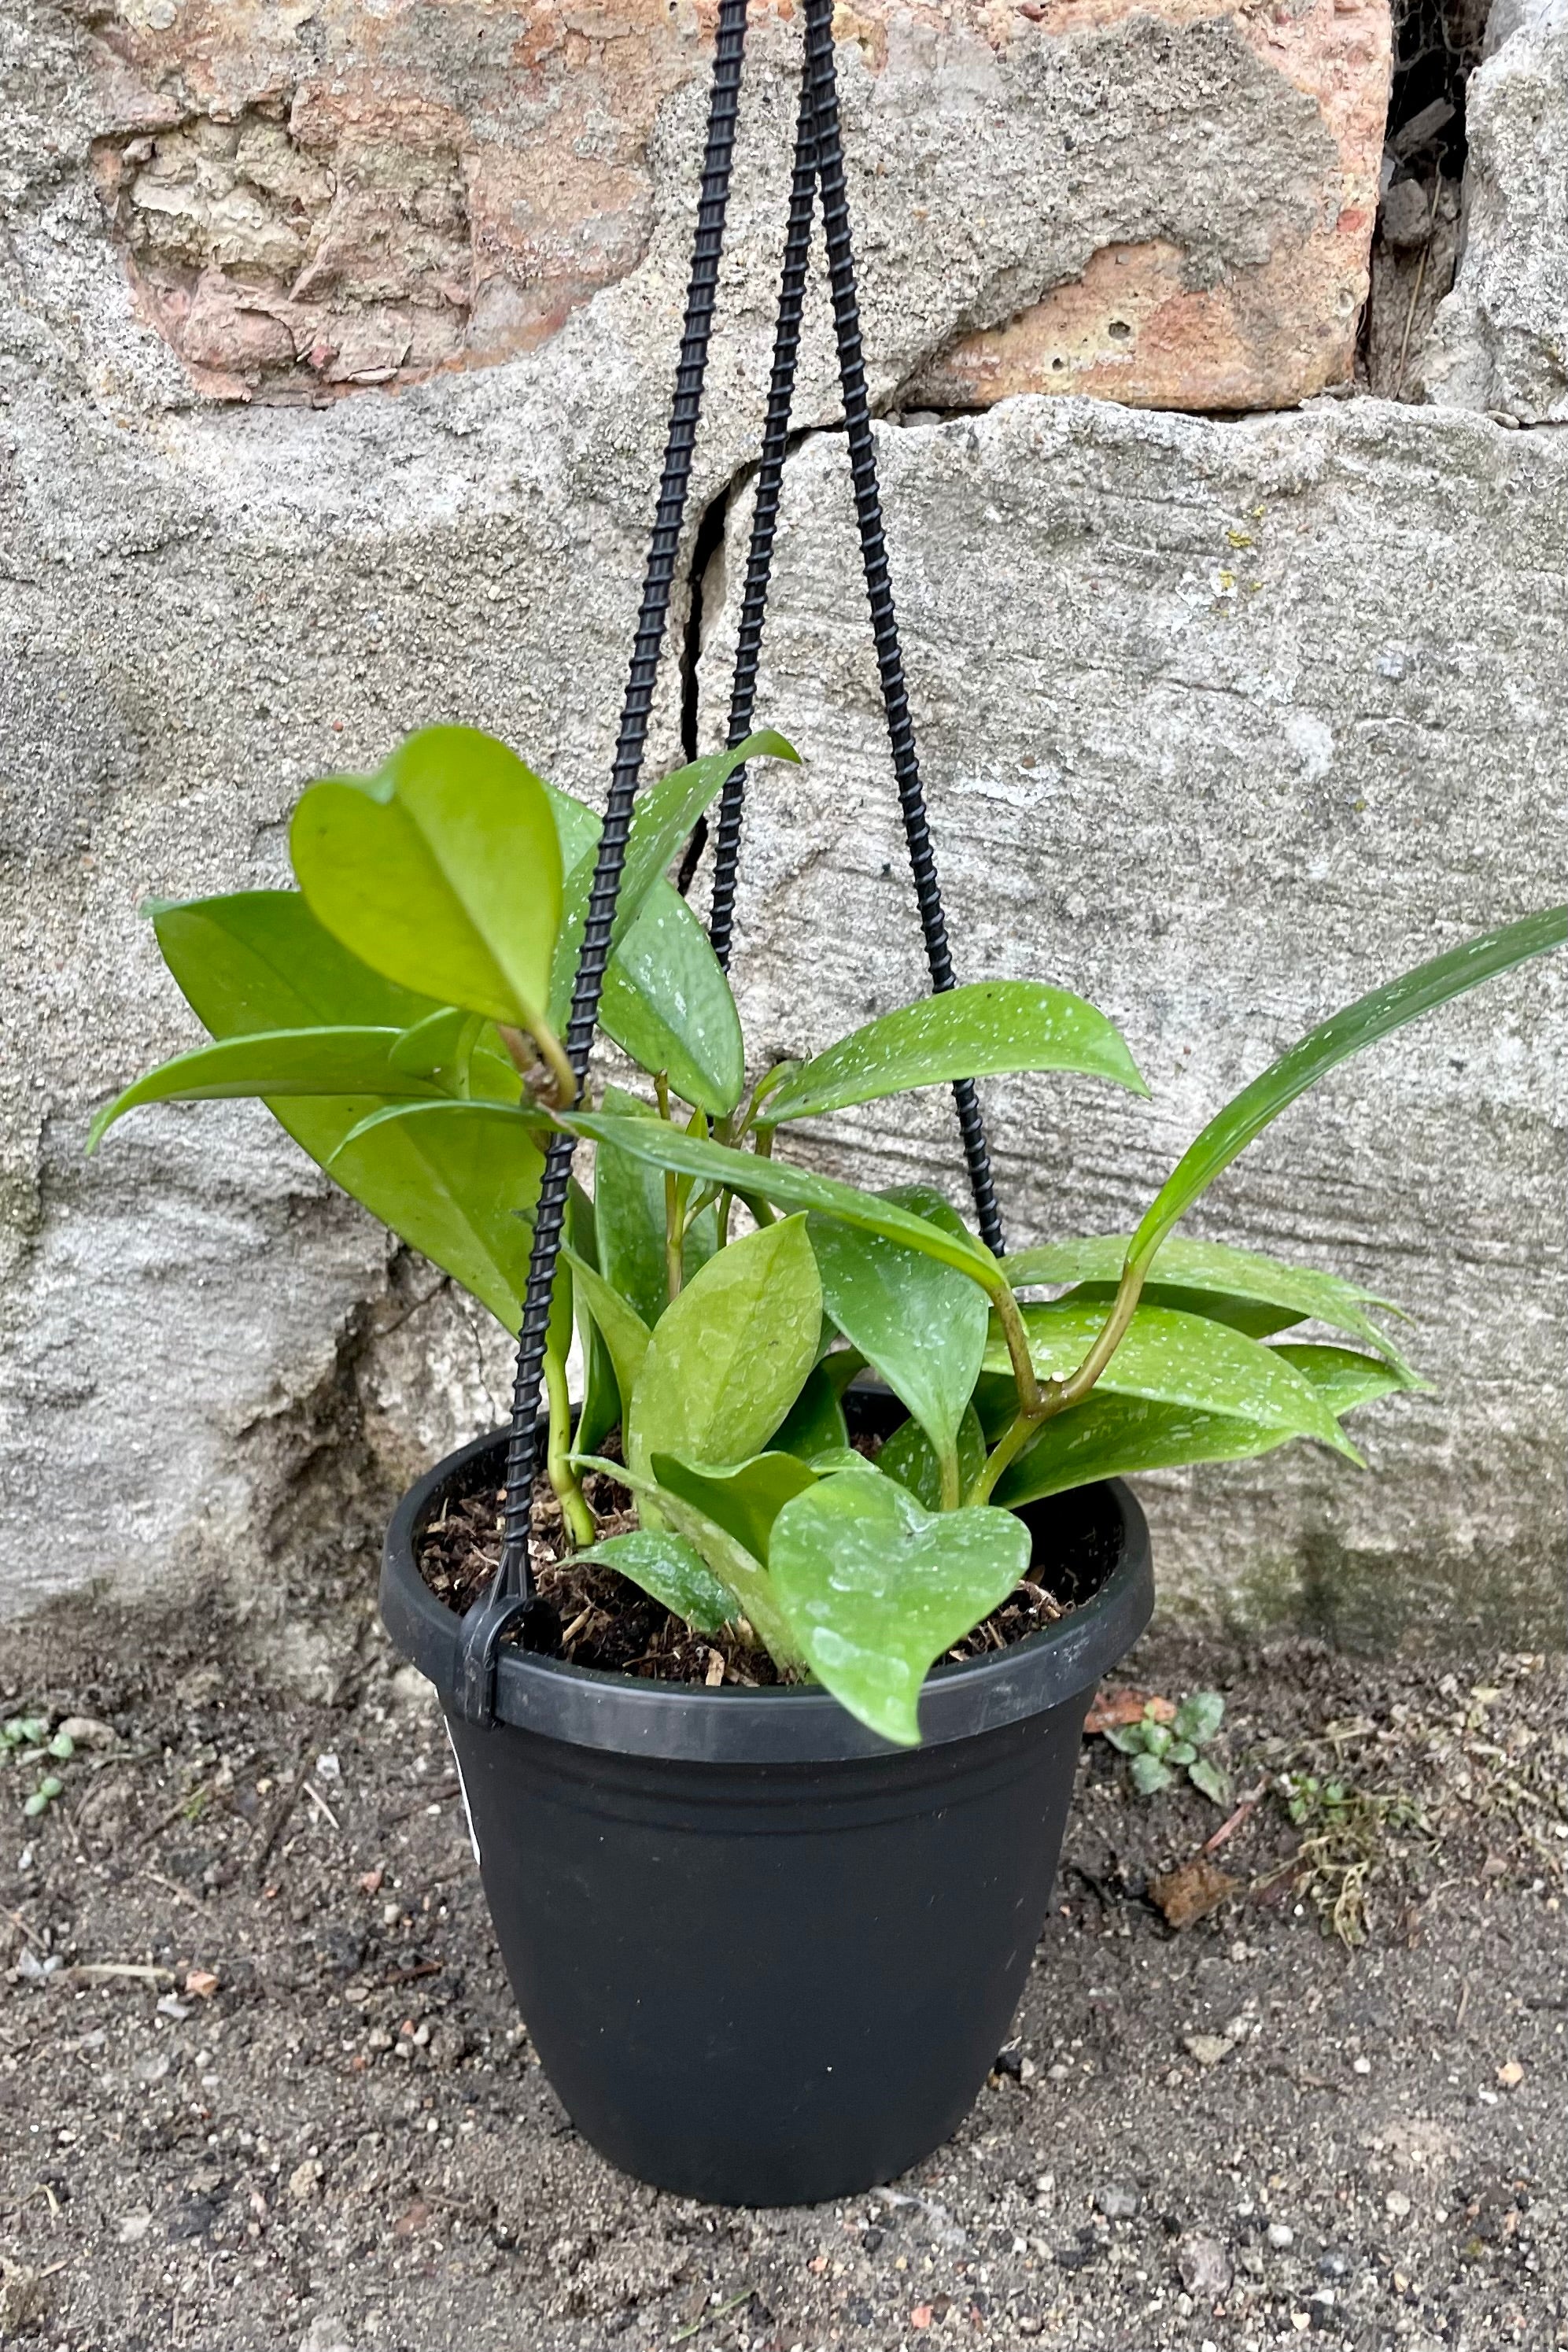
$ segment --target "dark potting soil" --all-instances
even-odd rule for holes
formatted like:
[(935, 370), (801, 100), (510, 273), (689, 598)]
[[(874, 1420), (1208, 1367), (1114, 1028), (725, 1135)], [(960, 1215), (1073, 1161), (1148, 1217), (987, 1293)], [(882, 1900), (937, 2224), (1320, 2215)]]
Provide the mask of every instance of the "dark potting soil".
[[(665, 1682), (767, 1686), (787, 1679), (766, 1652), (735, 1630), (698, 1633), (626, 1578), (570, 1550), (556, 1495), (542, 1475), (535, 1486), (529, 1566), (537, 1591), (550, 1603), (561, 1625), (561, 1656), (576, 1665)], [(954, 1662), (1005, 1648), (1061, 1618), (1099, 1589), (1115, 1562), (1113, 1524), (1086, 1498), (1071, 1495), (1032, 1511), (1037, 1555), (1030, 1578), (947, 1654)], [(451, 1496), (422, 1533), (417, 1548), (419, 1571), (429, 1591), (460, 1615), (487, 1589), (500, 1563), (503, 1493), (487, 1482), (468, 1496)], [(582, 1490), (602, 1541), (637, 1526), (631, 1493), (601, 1472), (585, 1475)], [(862, 1439), (861, 1450), (874, 1454), (875, 1442)]]

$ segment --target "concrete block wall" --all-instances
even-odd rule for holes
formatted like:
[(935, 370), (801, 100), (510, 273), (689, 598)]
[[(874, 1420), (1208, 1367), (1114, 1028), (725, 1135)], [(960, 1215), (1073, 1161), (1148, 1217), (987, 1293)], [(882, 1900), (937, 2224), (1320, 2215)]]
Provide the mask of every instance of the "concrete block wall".
[[(441, 716), (489, 726), (591, 796), (607, 773), (678, 326), (712, 21), (703, 9), (256, 7), (130, 0), (96, 13), (19, 0), (0, 32), (0, 1611), (73, 1591), (218, 1592), (260, 1611), (323, 1546), (371, 1526), (391, 1486), (501, 1406), (506, 1342), (343, 1201), (250, 1106), (147, 1111), (87, 1164), (80, 1145), (95, 1105), (193, 1029), (135, 911), (140, 898), (282, 882), (287, 808), (309, 775), (374, 764), (404, 730)], [(1408, 405), (1365, 398), (1355, 375), (1389, 69), (1387, 16), (1367, 5), (998, 7), (841, 9), (839, 55), (891, 537), (936, 819), (967, 971), (1051, 971), (1108, 1004), (1171, 1090), (1143, 1123), (1029, 1086), (998, 1089), (1004, 1175), (1020, 1233), (1119, 1219), (1213, 1099), (1333, 999), (1459, 927), (1537, 904), (1563, 871), (1562, 401), (1568, 232), (1550, 179), (1564, 121), (1563, 26), (1547, 11), (1511, 26), (1476, 76), (1467, 247), (1430, 340), (1418, 311)], [(1562, 978), (1542, 973), (1462, 1016), (1233, 1181), (1226, 1232), (1338, 1262), (1415, 1305), (1440, 1393), (1380, 1423), (1374, 1483), (1304, 1457), (1288, 1475), (1233, 1470), (1155, 1496), (1173, 1593), (1238, 1617), (1459, 1638), (1485, 1601), (1521, 1640), (1548, 1637), (1563, 1539)], [(821, 1036), (919, 981), (878, 761), (821, 283), (814, 288), (765, 684), (768, 719), (800, 736), (812, 764), (753, 824), (737, 975), (756, 1045)], [(768, 364), (800, 26), (786, 6), (758, 11), (680, 633), (696, 551), (739, 530)], [(812, 1148), (951, 1169), (940, 1105), (914, 1123), (865, 1115)], [(699, 726), (717, 727), (727, 599), (723, 551), (703, 584)], [(654, 730), (657, 759), (681, 751), (683, 682), (671, 661)]]

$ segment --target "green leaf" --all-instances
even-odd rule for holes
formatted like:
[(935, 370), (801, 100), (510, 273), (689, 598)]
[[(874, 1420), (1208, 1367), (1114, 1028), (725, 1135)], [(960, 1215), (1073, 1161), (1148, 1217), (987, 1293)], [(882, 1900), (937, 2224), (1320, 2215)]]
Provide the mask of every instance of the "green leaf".
[[(758, 758), (774, 757), (799, 764), (799, 755), (780, 734), (760, 730), (732, 749), (702, 757), (643, 788), (636, 800), (617, 898), (612, 934), (612, 948), (619, 946), (655, 884), (662, 878), (695, 824), (737, 766)], [(563, 887), (563, 913), (551, 983), (551, 1004), (559, 1005), (561, 1024), (569, 1005), (597, 858), (601, 823), (592, 813), (573, 803), (587, 824), (575, 823), (570, 857), (563, 835), (562, 849), (568, 875)]]
[(1173, 1742), (1166, 1752), (1167, 1761), (1177, 1767), (1190, 1766), (1197, 1759), (1197, 1750), (1190, 1741), (1178, 1739)]
[(1146, 1750), (1145, 1733), (1146, 1726), (1143, 1720), (1130, 1725), (1109, 1727), (1104, 1735), (1108, 1742), (1119, 1751), (1129, 1756), (1144, 1754)]
[(1131, 1775), (1134, 1787), (1141, 1795), (1151, 1795), (1172, 1786), (1175, 1776), (1170, 1767), (1159, 1757), (1152, 1753), (1145, 1753), (1134, 1757), (1131, 1763)]
[[(628, 1424), (628, 1463), (644, 1475), (655, 1450), (716, 1465), (738, 1465), (759, 1452), (784, 1416), (812, 1367), (821, 1312), (821, 1286), (803, 1217), (794, 1217), (758, 1230), (716, 1254), (669, 1307), (653, 1333), (632, 1398)], [(627, 1119), (619, 1126), (640, 1129), (643, 1122)]]
[[(594, 1193), (601, 1272), (628, 1302), (651, 1329), (668, 1305), (664, 1177), (657, 1170), (612, 1145), (601, 1143), (596, 1153)], [(716, 1218), (710, 1210), (697, 1218), (685, 1238), (683, 1255), (685, 1279), (689, 1282), (716, 1247)], [(604, 1109), (617, 1115), (661, 1122), (651, 1106), (611, 1085), (604, 1089)]]
[(1403, 1374), (1385, 1361), (1339, 1347), (1304, 1343), (1279, 1344), (1272, 1349), (1311, 1384), (1336, 1416), (1392, 1392), (1426, 1388), (1430, 1385)]
[[(1142, 1397), (1152, 1402), (1182, 1405), (1295, 1434), (1312, 1435), (1358, 1460), (1328, 1405), (1281, 1353), (1207, 1318), (1140, 1306), (1098, 1384), (1098, 1392)], [(1021, 1309), (1032, 1361), (1041, 1378), (1065, 1378), (1082, 1360), (1104, 1320), (1098, 1307), (1062, 1301)], [(993, 1335), (985, 1360), (988, 1372), (1003, 1371), (1009, 1361), (1001, 1338)]]
[(1210, 1801), (1222, 1808), (1228, 1805), (1230, 1798), (1230, 1785), (1228, 1776), (1210, 1759), (1199, 1758), (1187, 1767), (1187, 1775), (1190, 1782)]
[[(586, 1259), (569, 1248), (562, 1250), (571, 1264), (580, 1304), (586, 1310), (609, 1353), (620, 1395), (622, 1423), (626, 1426), (651, 1336), (647, 1327), (631, 1305)], [(589, 1440), (581, 1440), (580, 1450), (592, 1450)]]
[[(1205, 1316), (1257, 1339), (1268, 1338), (1302, 1319), (1294, 1312), (1258, 1300), (1229, 1294), (1150, 1282), (1140, 1291), (1140, 1304), (1167, 1307), (1178, 1312)], [(1093, 1304), (1104, 1314), (1116, 1296), (1117, 1284), (1111, 1282), (1076, 1285), (1063, 1296), (1081, 1304)]]
[(1266, 1454), (1291, 1441), (1294, 1432), (1169, 1404), (1102, 1392), (1103, 1383), (1080, 1405), (1043, 1423), (1038, 1434), (998, 1481), (994, 1499), (1009, 1509), (1102, 1479), (1202, 1462), (1239, 1460)]
[(479, 1298), (515, 1336), (519, 1327), (532, 1239), (531, 1223), (544, 1162), (528, 1118), (517, 1110), (489, 1103), (441, 1101), (388, 1106), (354, 1127), (328, 1159), (329, 1171), (400, 1234)]
[(858, 1720), (896, 1745), (918, 1745), (918, 1696), (926, 1669), (1005, 1599), (1028, 1571), (1031, 1547), (1028, 1529), (1009, 1513), (984, 1507), (931, 1515), (898, 1483), (873, 1474), (850, 1472), (825, 1478), (787, 1505), (774, 1524), (769, 1557), (771, 1583), (804, 1655), (818, 1678)]
[(609, 1141), (649, 1164), (727, 1188), (740, 1197), (756, 1196), (790, 1209), (819, 1212), (956, 1266), (993, 1290), (1002, 1278), (998, 1261), (972, 1236), (960, 1241), (933, 1223), (846, 1184), (744, 1151), (686, 1135), (667, 1123), (574, 1112), (560, 1118), (558, 1123), (597, 1142)]
[(318, 1025), (408, 1028), (450, 1008), (393, 982), (352, 956), (315, 918), (303, 896), (293, 890), (241, 892), (186, 902), (145, 901), (167, 966), (204, 1027), (216, 1038)]
[(798, 1665), (800, 1654), (791, 1629), (778, 1601), (768, 1574), (758, 1560), (727, 1531), (682, 1495), (655, 1488), (656, 1507), (672, 1527), (697, 1549), (718, 1581), (737, 1597), (746, 1620), (779, 1666), (787, 1669)]
[(1001, 1073), (1061, 1070), (1104, 1077), (1144, 1096), (1148, 1091), (1118, 1030), (1103, 1013), (1070, 992), (1031, 981), (991, 981), (958, 987), (884, 1014), (791, 1071), (768, 1097), (764, 1117), (769, 1125), (823, 1114), (925, 1085)]
[(666, 882), (656, 883), (607, 968), (600, 1011), (601, 1028), (648, 1073), (667, 1072), (671, 1087), (682, 1099), (716, 1118), (727, 1116), (738, 1103), (744, 1086), (744, 1049), (739, 1021), (731, 991), (701, 924), (685, 902)]
[(784, 1420), (769, 1440), (769, 1449), (795, 1455), (803, 1462), (811, 1463), (821, 1454), (848, 1447), (848, 1431), (841, 1401), (841, 1390), (825, 1360), (815, 1365)]
[(326, 779), (308, 787), (296, 806), (290, 827), (290, 855), (301, 887), (321, 923), (362, 961), (402, 984), (538, 1034), (546, 1031), (550, 968), (561, 906), (562, 874), (556, 824), (541, 782), (506, 746), (476, 730), (437, 726), (408, 738), (374, 778)]
[(634, 1583), (698, 1632), (716, 1633), (740, 1614), (737, 1599), (715, 1577), (695, 1548), (679, 1536), (667, 1530), (640, 1529), (605, 1539), (581, 1557), (588, 1565), (607, 1565)]
[(732, 1469), (709, 1468), (659, 1451), (653, 1455), (651, 1468), (663, 1497), (674, 1493), (722, 1528), (759, 1562), (767, 1563), (771, 1528), (781, 1508), (797, 1495), (816, 1483), (815, 1473), (789, 1453), (768, 1451)]
[[(985, 1357), (989, 1312), (985, 1296), (969, 1276), (878, 1234), (820, 1217), (810, 1226), (827, 1313), (852, 1346), (860, 1350), (924, 1428), (933, 1446), (943, 1481), (942, 1500), (952, 1509), (961, 1497), (956, 1434)], [(942, 1196), (924, 1186), (893, 1190), (883, 1197), (967, 1245), (970, 1238), (963, 1222)]]
[(260, 1033), (220, 1041), (174, 1057), (140, 1078), (95, 1115), (86, 1147), (90, 1156), (109, 1127), (131, 1108), (158, 1101), (261, 1097), (367, 1096), (443, 1098), (444, 1089), (434, 1082), (400, 1071), (392, 1058), (403, 1033), (385, 1027), (314, 1027)]
[[(1343, 1278), (1209, 1242), (1173, 1238), (1161, 1244), (1153, 1269), (1162, 1288), (1192, 1290), (1226, 1303), (1247, 1301), (1281, 1310), (1284, 1323), (1311, 1318), (1361, 1338), (1402, 1370), (1397, 1352), (1366, 1314), (1369, 1305), (1389, 1309), (1387, 1302)], [(1106, 1297), (1114, 1289), (1134, 1240), (1130, 1234), (1061, 1241), (1014, 1253), (1006, 1264), (1015, 1291), (1036, 1284), (1074, 1283), (1103, 1286)], [(1156, 1299), (1151, 1287), (1142, 1294), (1152, 1303), (1179, 1304), (1174, 1297)], [(1226, 1311), (1224, 1318), (1245, 1328), (1235, 1312)], [(1212, 1303), (1194, 1309), (1213, 1315)]]
[(1171, 1727), (1177, 1740), (1189, 1742), (1199, 1748), (1207, 1745), (1218, 1733), (1225, 1714), (1225, 1702), (1222, 1695), (1211, 1690), (1201, 1690), (1187, 1696), (1178, 1705)]
[(1206, 1127), (1183, 1156), (1137, 1228), (1128, 1255), (1129, 1265), (1148, 1265), (1175, 1223), (1188, 1211), (1210, 1183), (1278, 1115), (1337, 1064), (1408, 1023), (1521, 962), (1568, 944), (1568, 906), (1558, 906), (1473, 939), (1369, 993), (1317, 1026), (1245, 1088)]
[(583, 1289), (583, 1273), (591, 1276), (597, 1273), (597, 1241), (593, 1202), (574, 1177), (570, 1180), (567, 1218), (569, 1260), (578, 1276), (574, 1287), (574, 1302), (583, 1360), (582, 1399), (573, 1434), (573, 1447), (584, 1453), (599, 1450), (610, 1431), (621, 1422), (624, 1414), (619, 1380), (611, 1350), (589, 1307)]
[[(923, 1425), (912, 1417), (894, 1430), (875, 1456), (875, 1466), (884, 1475), (896, 1479), (931, 1510), (942, 1509), (942, 1465)], [(984, 1465), (986, 1449), (983, 1433), (972, 1406), (966, 1406), (956, 1431), (956, 1454), (958, 1494), (967, 1493)]]

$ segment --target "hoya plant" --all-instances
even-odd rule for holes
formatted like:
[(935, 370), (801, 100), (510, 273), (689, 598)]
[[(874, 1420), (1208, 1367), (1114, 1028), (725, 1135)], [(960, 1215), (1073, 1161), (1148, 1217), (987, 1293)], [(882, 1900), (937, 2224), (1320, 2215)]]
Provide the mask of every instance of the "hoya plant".
[[(440, 727), (409, 738), (377, 775), (312, 782), (295, 808), (289, 844), (298, 887), (149, 908), (166, 963), (214, 1042), (154, 1069), (98, 1115), (90, 1141), (140, 1103), (256, 1096), (335, 1180), (517, 1332), (546, 1137), (559, 1128), (594, 1145), (592, 1192), (574, 1181), (545, 1360), (549, 1474), (571, 1538), (701, 1631), (728, 1626), (768, 1652), (786, 1678), (813, 1678), (889, 1741), (914, 1744), (923, 1678), (1027, 1576), (1033, 1542), (1019, 1508), (1091, 1481), (1175, 1465), (1247, 1458), (1305, 1438), (1361, 1463), (1343, 1417), (1418, 1381), (1378, 1318), (1396, 1310), (1349, 1280), (1176, 1233), (1210, 1183), (1279, 1114), (1338, 1063), (1440, 1003), (1568, 938), (1565, 907), (1474, 939), (1365, 996), (1313, 1030), (1243, 1090), (1192, 1142), (1132, 1234), (1064, 1238), (998, 1259), (937, 1191), (914, 1184), (873, 1192), (809, 1171), (779, 1150), (789, 1129), (915, 1088), (997, 1074), (1070, 1072), (1145, 1096), (1148, 1090), (1115, 1024), (1079, 996), (1041, 981), (984, 981), (883, 1014), (810, 1059), (748, 1073), (735, 1003), (705, 933), (664, 872), (738, 762), (796, 755), (770, 732), (664, 777), (635, 809), (600, 1018), (647, 1083), (581, 1098), (562, 1041), (597, 849), (599, 820), (483, 732)], [(843, 1394), (863, 1372), (904, 1409), (874, 1459), (851, 1444)], [(579, 1481), (592, 1464), (633, 1495), (639, 1526), (601, 1541)], [(586, 1372), (575, 1423), (566, 1369), (575, 1317)]]

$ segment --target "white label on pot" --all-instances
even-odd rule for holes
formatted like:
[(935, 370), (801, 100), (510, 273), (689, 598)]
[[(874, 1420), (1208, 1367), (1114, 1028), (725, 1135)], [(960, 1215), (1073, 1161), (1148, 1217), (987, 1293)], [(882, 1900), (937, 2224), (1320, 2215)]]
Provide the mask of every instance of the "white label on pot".
[(476, 1865), (482, 1866), (482, 1861), (462, 1765), (453, 1740), (449, 1723), (444, 1715), (444, 1725), (456, 1773), (472, 1849)]

